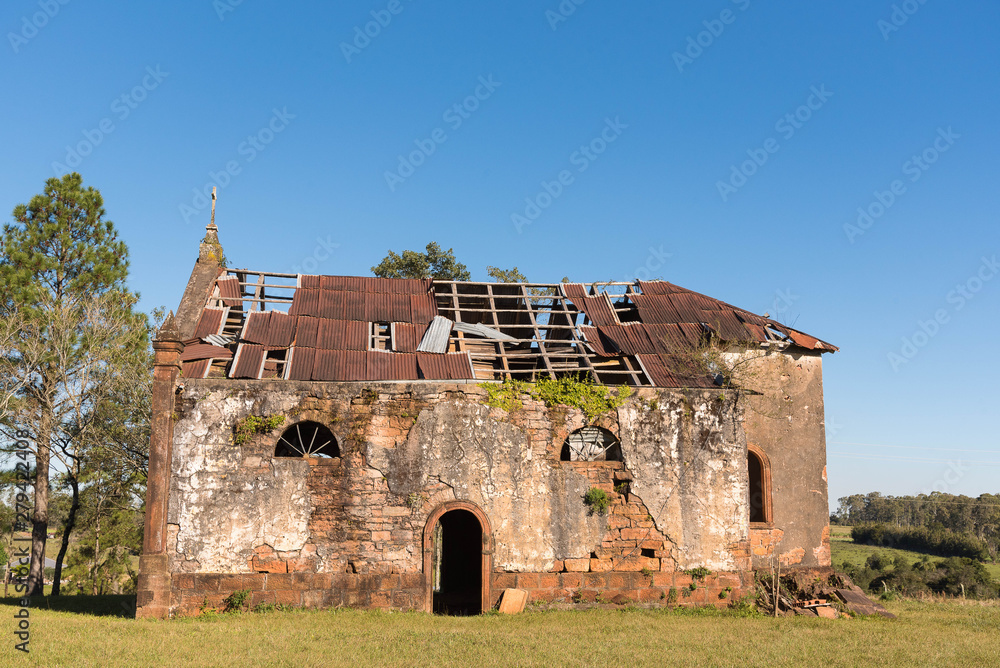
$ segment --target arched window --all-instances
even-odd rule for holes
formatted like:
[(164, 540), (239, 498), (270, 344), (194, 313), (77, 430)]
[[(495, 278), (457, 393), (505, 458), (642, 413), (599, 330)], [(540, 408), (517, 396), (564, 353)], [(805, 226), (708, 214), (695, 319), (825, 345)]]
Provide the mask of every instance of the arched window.
[(340, 457), (338, 442), (332, 432), (325, 426), (317, 422), (307, 421), (292, 425), (283, 432), (276, 443), (274, 457)]
[(570, 434), (563, 444), (560, 457), (561, 461), (622, 461), (622, 454), (620, 442), (609, 430), (593, 426), (588, 426), (577, 430)]
[(748, 450), (749, 496), (749, 511), (751, 523), (768, 523), (772, 522), (771, 507), (771, 485), (770, 464), (765, 454), (757, 446), (749, 445)]

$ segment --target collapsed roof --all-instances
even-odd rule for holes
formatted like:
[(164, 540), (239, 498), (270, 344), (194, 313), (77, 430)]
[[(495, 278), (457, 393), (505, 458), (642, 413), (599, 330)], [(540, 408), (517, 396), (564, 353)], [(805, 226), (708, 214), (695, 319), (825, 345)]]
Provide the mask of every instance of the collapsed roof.
[(300, 275), (221, 269), (191, 339), (187, 340), (181, 359), (185, 378), (282, 379), (302, 381), (532, 380), (582, 373), (606, 385), (642, 385), (664, 387), (715, 387), (712, 376), (695, 364), (692, 353), (711, 339), (738, 345), (788, 347), (821, 352), (836, 351), (837, 347), (775, 321), (661, 280), (586, 284), (485, 283), (419, 279)]

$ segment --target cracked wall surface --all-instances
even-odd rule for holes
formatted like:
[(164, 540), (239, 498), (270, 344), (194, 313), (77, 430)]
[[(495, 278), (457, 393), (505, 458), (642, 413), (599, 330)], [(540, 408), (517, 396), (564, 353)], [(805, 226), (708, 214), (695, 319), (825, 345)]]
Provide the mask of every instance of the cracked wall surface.
[[(510, 413), (484, 405), (485, 392), (475, 385), (266, 383), (203, 380), (188, 382), (178, 403), (169, 519), (172, 529), (171, 561), (179, 572), (256, 572), (260, 563), (287, 562), (286, 571), (296, 568), (321, 572), (416, 572), (422, 567), (420, 542), (427, 516), (442, 502), (461, 498), (482, 508), (492, 523), (495, 541), (494, 567), (513, 572), (548, 571), (556, 567), (619, 568), (625, 560), (655, 570), (701, 566), (732, 571), (738, 567), (732, 546), (745, 538), (745, 449), (733, 429), (733, 406), (703, 391), (690, 393), (644, 390), (600, 420), (621, 439), (625, 462), (559, 462), (561, 443), (585, 421), (580, 410), (526, 401), (523, 409)], [(342, 456), (334, 461), (272, 458), (275, 441), (285, 427), (304, 419), (327, 424), (339, 440)], [(285, 425), (239, 446), (232, 443), (235, 422), (248, 416), (286, 415)], [(620, 502), (607, 516), (594, 513), (581, 499), (595, 485)], [(627, 499), (614, 491), (626, 480), (632, 485)]]

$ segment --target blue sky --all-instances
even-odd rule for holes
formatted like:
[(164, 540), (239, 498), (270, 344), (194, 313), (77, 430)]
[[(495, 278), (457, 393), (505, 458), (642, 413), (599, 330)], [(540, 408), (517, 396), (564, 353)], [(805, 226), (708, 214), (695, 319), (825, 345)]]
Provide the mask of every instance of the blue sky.
[(1000, 328), (997, 211), (999, 4), (982, 0), (847, 1), (779, 6), (752, 0), (673, 3), (591, 0), (431, 3), (418, 0), (286, 3), (228, 0), (117, 3), (75, 0), (9, 0), (0, 11), (3, 105), (0, 209), (8, 213), (68, 167), (103, 192), (108, 214), (131, 249), (131, 285), (142, 294), (142, 307), (177, 306), (210, 213), (197, 192), (219, 185), (217, 220), (230, 265), (275, 271), (365, 275), (389, 250), (420, 249), (432, 239), (451, 249), (483, 281), (486, 265), (517, 266), (535, 282), (659, 277), (781, 320), (841, 346), (841, 352), (824, 358), (831, 500), (850, 493), (999, 492), (1000, 443), (994, 423), (999, 392), (990, 380)]

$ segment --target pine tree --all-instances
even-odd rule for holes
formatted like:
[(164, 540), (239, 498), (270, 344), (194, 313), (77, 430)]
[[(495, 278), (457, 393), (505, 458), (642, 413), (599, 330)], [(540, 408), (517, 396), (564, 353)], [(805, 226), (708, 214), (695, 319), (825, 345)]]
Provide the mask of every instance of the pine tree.
[(43, 563), (49, 519), (49, 478), (52, 453), (70, 446), (85, 447), (95, 408), (113, 391), (120, 366), (137, 357), (147, 346), (145, 317), (132, 311), (138, 297), (125, 286), (129, 267), (127, 248), (106, 216), (100, 192), (84, 185), (78, 173), (47, 180), (44, 191), (13, 210), (14, 223), (5, 225), (0, 242), (0, 317), (19, 317), (22, 326), (20, 335), (1, 360), (5, 372), (21, 384), (7, 413), (0, 417), (0, 427), (8, 438), (18, 429), (28, 432), (35, 451), (36, 471), (32, 520), (32, 552), (28, 583), (29, 595), (40, 595), (43, 590)]

